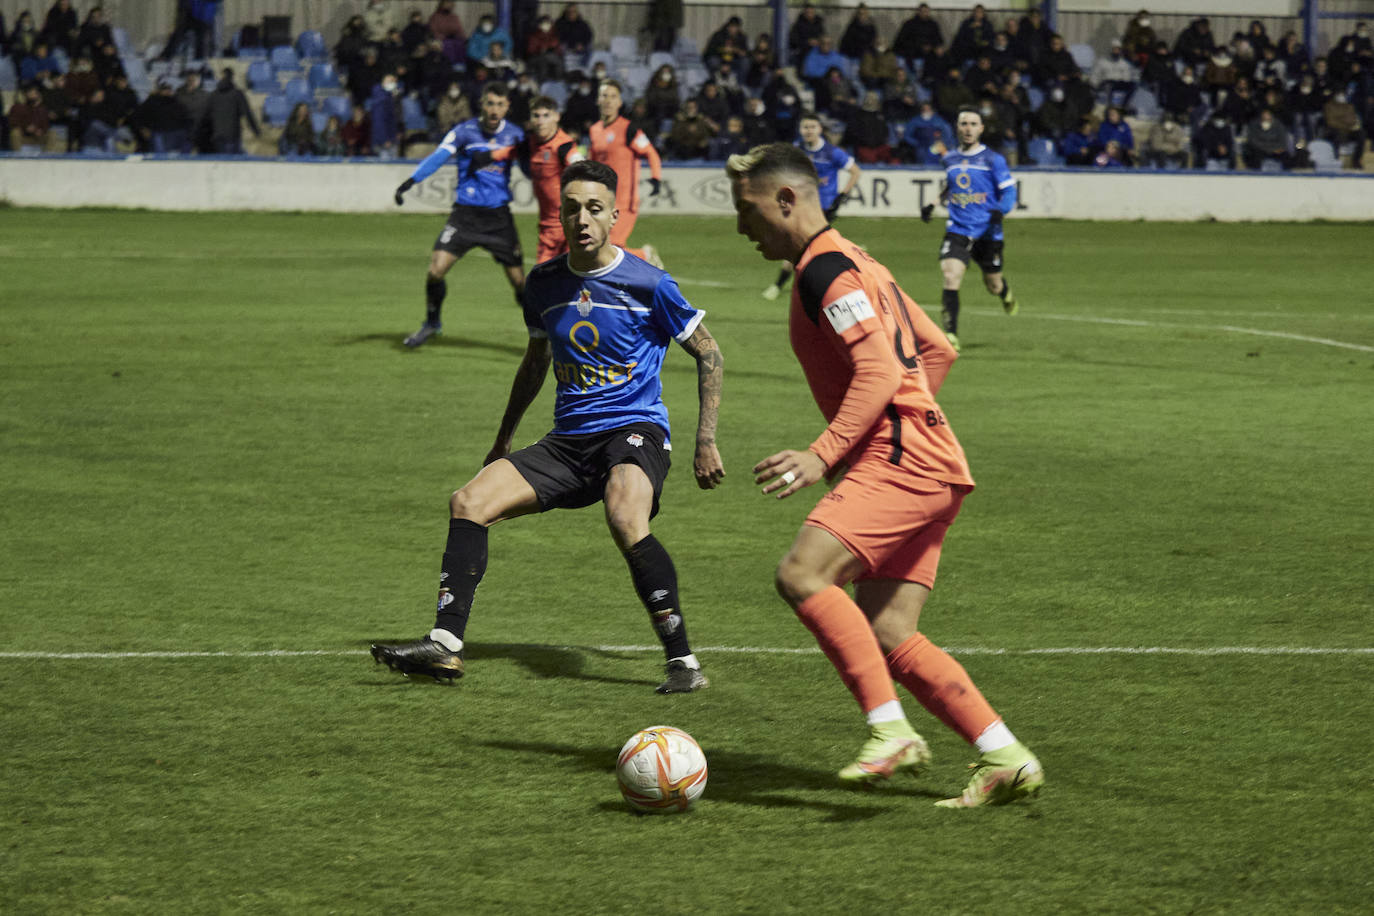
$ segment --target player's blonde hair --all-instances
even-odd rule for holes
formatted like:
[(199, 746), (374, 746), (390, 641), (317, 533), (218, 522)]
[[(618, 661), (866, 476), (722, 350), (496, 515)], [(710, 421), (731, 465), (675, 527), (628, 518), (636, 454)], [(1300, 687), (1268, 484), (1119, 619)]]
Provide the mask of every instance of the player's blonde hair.
[(726, 172), (732, 181), (742, 178), (753, 180), (784, 176), (805, 181), (814, 187), (818, 187), (818, 177), (811, 159), (797, 147), (791, 144), (781, 142), (755, 146), (747, 152), (730, 155), (726, 165)]

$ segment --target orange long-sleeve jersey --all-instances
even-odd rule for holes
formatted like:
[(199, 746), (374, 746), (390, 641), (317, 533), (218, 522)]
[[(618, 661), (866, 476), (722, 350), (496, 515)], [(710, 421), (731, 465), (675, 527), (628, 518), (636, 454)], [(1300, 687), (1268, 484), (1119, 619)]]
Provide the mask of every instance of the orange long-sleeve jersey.
[(809, 447), (833, 470), (839, 463), (853, 464), (861, 456), (878, 453), (886, 461), (924, 477), (955, 484), (973, 485), (964, 452), (934, 397), (958, 354), (936, 325), (897, 284), (888, 270), (857, 246), (829, 227), (810, 240), (798, 262), (790, 309), (790, 339), (816, 401), (829, 426)]
[(640, 196), (638, 191), (640, 158), (647, 160), (652, 178), (661, 179), (661, 162), (658, 152), (643, 131), (636, 129), (626, 117), (620, 116), (608, 125), (599, 119), (590, 128), (590, 157), (593, 161), (605, 163), (615, 171), (618, 179), (616, 205), (622, 214), (636, 214), (639, 208)]

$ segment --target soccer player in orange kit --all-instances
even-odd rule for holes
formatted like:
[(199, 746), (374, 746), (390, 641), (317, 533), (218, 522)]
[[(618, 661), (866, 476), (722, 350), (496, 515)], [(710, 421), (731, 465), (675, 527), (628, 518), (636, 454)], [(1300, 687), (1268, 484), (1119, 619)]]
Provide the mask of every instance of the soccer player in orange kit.
[(495, 154), (497, 159), (514, 155), (531, 182), (539, 209), (537, 264), (569, 251), (560, 220), (561, 175), (564, 168), (584, 158), (573, 139), (561, 129), (557, 103), (548, 96), (538, 96), (530, 101), (530, 123), (525, 139), (515, 147)]
[[(980, 752), (962, 795), (936, 803), (953, 809), (1005, 803), (1036, 794), (1045, 780), (1038, 759), (1013, 735), (958, 662), (916, 630), (920, 613), (934, 583), (942, 542), (973, 482), (962, 449), (934, 397), (958, 353), (932, 320), (899, 288), (886, 268), (827, 224), (819, 199), (816, 170), (804, 152), (790, 144), (774, 143), (732, 156), (727, 164), (740, 234), (749, 238), (767, 260), (788, 260), (797, 266), (789, 314), (790, 341), (828, 426), (806, 450), (781, 450), (753, 468), (764, 492), (783, 499), (824, 478), (836, 483), (811, 512), (776, 572), (777, 589), (813, 634), (866, 715), (871, 734), (854, 762), (839, 772), (841, 780), (862, 785), (886, 779), (899, 770), (918, 771), (931, 761), (928, 746), (907, 721), (892, 684), (895, 677), (923, 706)], [(855, 582), (854, 600), (842, 588)]]
[(601, 118), (592, 124), (589, 131), (590, 158), (594, 161), (606, 163), (616, 172), (618, 180), (616, 205), (620, 216), (612, 231), (611, 243), (627, 250), (661, 269), (663, 264), (654, 246), (647, 244), (638, 249), (628, 247), (628, 240), (636, 221), (639, 208), (639, 158), (648, 161), (651, 177), (651, 197), (659, 195), (661, 176), (661, 159), (648, 137), (621, 114), (623, 95), (621, 84), (614, 80), (604, 80), (598, 92), (598, 105)]

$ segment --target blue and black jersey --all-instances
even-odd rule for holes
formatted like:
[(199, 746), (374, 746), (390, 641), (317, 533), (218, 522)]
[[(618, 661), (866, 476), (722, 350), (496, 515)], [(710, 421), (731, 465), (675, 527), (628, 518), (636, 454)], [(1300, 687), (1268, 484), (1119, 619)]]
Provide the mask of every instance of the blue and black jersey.
[(802, 141), (798, 140), (796, 144), (811, 160), (818, 174), (820, 203), (823, 210), (830, 210), (839, 192), (839, 173), (849, 168), (855, 162), (849, 153), (825, 140), (821, 144), (817, 150), (808, 149)]
[(669, 423), (659, 375), (669, 342), (688, 340), (705, 314), (688, 303), (670, 275), (621, 249), (610, 266), (585, 274), (572, 269), (565, 254), (537, 266), (527, 277), (524, 299), (525, 319), (531, 337), (548, 337), (556, 381), (555, 432), (562, 434), (594, 433), (640, 422), (654, 423), (669, 434)]
[(472, 155), (480, 151), (492, 152), (521, 142), (525, 135), (522, 129), (502, 120), (494, 132), (488, 133), (482, 129), (480, 118), (472, 118), (453, 127), (445, 136), (436, 150), (420, 162), (410, 177), (417, 183), (427, 178), (452, 159), (456, 161), (459, 179), (455, 195), (455, 204), (488, 208), (505, 207), (511, 200), (510, 183), (511, 160), (491, 161), (477, 170), (472, 167)]
[(1017, 198), (1015, 181), (1003, 156), (980, 144), (968, 151), (950, 151), (943, 156), (941, 162), (946, 173), (948, 217), (946, 231), (976, 239), (987, 236), (994, 240), (1002, 240), (1001, 224), (992, 220), (992, 212), (1008, 213), (1015, 208)]

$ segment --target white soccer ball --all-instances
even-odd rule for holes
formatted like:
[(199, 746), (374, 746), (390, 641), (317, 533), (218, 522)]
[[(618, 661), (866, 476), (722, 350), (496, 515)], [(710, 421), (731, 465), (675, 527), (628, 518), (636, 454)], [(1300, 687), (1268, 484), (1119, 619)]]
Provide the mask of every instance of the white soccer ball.
[(686, 732), (670, 726), (654, 726), (638, 732), (625, 743), (619, 752), (616, 769), (619, 786), (625, 801), (634, 809), (641, 812), (660, 814), (684, 811), (703, 793), (708, 777), (707, 761), (699, 744)]

